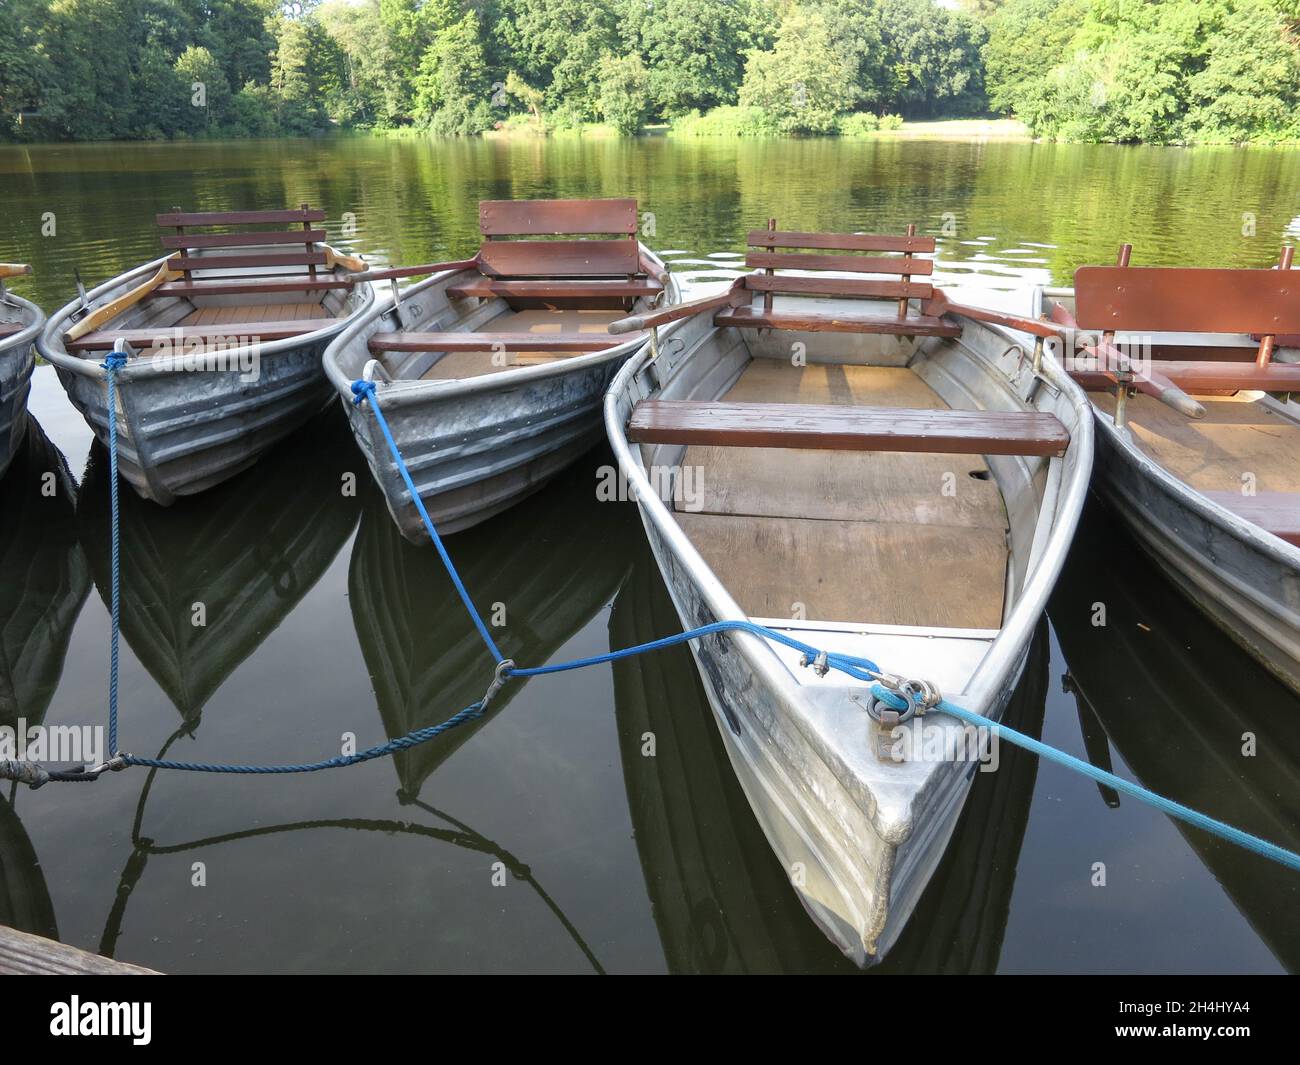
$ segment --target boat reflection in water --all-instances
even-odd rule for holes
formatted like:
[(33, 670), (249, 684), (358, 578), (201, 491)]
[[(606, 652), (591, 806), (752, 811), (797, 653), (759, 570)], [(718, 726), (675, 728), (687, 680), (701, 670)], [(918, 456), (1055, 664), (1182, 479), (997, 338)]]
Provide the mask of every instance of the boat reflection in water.
[[(522, 666), (541, 665), (612, 600), (627, 570), (631, 546), (639, 540), (635, 509), (627, 504), (597, 500), (595, 466), (613, 461), (599, 448), (524, 502), (470, 530), (446, 539), (447, 549), (502, 653)], [(377, 492), (368, 495), (352, 556), (348, 587), (354, 624), (389, 738), (441, 722), (481, 698), (492, 676), (493, 662), (434, 550), (406, 542)], [(459, 727), (429, 743), (394, 755), (401, 801), (414, 801), (428, 775), (508, 705), (524, 685), (516, 680), (503, 689), (482, 718)]]
[[(1064, 685), (1075, 694), (1090, 760), (1107, 769), (1111, 743), (1142, 784), (1157, 792), (1293, 851), (1300, 850), (1300, 810), (1294, 798), (1300, 790), (1300, 700), (1231, 641), (1151, 566), (1128, 564), (1141, 553), (1137, 544), (1104, 508), (1092, 501), (1048, 610), (1069, 668)], [(1296, 873), (1175, 820), (1177, 828), (1281, 963), (1292, 972), (1300, 970), (1300, 924), (1295, 917)], [(1120, 798), (1106, 788), (1101, 797), (1109, 806), (1119, 806)], [(1093, 624), (1103, 606), (1105, 625)], [(1254, 756), (1244, 753), (1253, 736)]]
[[(751, 972), (858, 971), (810, 920), (760, 828), (730, 765), (688, 649), (676, 647), (614, 663), (618, 729), (628, 798), (643, 870), (669, 969), (674, 972), (732, 973)], [(997, 772), (978, 774), (949, 847), (905, 929), (885, 960), (869, 972), (991, 973), (997, 966), (1037, 771), (1036, 759), (1003, 743)], [(677, 616), (649, 550), (642, 547), (617, 599), (610, 620), (610, 646), (628, 646), (680, 631)], [(1041, 729), (1048, 680), (1046, 631), (1042, 625), (1032, 643), (1023, 678), (1009, 705), (1004, 723), (1036, 736)], [(648, 732), (654, 736), (654, 757), (643, 754)]]
[[(332, 409), (317, 416), (253, 468), (195, 498), (183, 498), (167, 509), (140, 499), (131, 491), (119, 492), (122, 532), (122, 633), (131, 648), (189, 725), (197, 724), (203, 706), (239, 664), (249, 657), (321, 577), (351, 534), (358, 517), (357, 463), (344, 420)], [(78, 509), (81, 538), (101, 597), (110, 602), (110, 501), (107, 451), (95, 444), (88, 463)], [(206, 614), (204, 626), (194, 625), (194, 606), (202, 603)]]
[(0, 582), (0, 725), (13, 726), (20, 716), (30, 724), (41, 722), (60, 677), (71, 633), (90, 588), (90, 570), (77, 538), (76, 511), (77, 487), (62, 453), (50, 442), (35, 419), (28, 417), (25, 439), (7, 474), (0, 481), (0, 566), (7, 577)]
[[(51, 443), (35, 420), (27, 415), (22, 443), (0, 485), (0, 566), (10, 577), (0, 583), (0, 726), (15, 728), (21, 717), (28, 726), (42, 722), (61, 675), (71, 633), (91, 586), (90, 571), (77, 537), (76, 512), (77, 487), (62, 453)], [(0, 798), (0, 924), (52, 939), (58, 936), (53, 905), (36, 852), (14, 807), (18, 789)]]

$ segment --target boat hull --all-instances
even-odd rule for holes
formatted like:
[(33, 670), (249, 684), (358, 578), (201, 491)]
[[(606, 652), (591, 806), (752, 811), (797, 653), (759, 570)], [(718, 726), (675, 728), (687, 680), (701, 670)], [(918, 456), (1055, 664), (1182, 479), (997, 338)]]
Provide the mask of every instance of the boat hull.
[[(415, 408), (387, 414), (388, 423), (429, 516), (441, 534), (451, 534), (478, 525), (533, 493), (601, 440), (599, 402), (621, 362), (604, 361), (569, 373), (460, 395), (451, 390), (430, 394)], [(376, 420), (371, 411), (349, 404), (351, 425), (392, 516), (407, 541), (428, 544), (429, 535)]]
[[(601, 439), (600, 402), (617, 371), (645, 341), (635, 336), (617, 347), (544, 365), (524, 366), (460, 380), (404, 380), (379, 384), (378, 401), (426, 510), (441, 535), (466, 530), (531, 495)], [(349, 415), (357, 442), (403, 536), (415, 544), (429, 543), (429, 534), (369, 405), (356, 406), (351, 388), (369, 362), (368, 341), (377, 333), (396, 329), (391, 301), (373, 309), (342, 332), (325, 353), (325, 368)], [(447, 299), (446, 288), (465, 273), (447, 271), (402, 292), (400, 312), (403, 322), (443, 321), (458, 314)], [(471, 331), (479, 328), (486, 311), (481, 308), (464, 314), (442, 329)], [(670, 282), (666, 299), (676, 302), (676, 282)]]
[(1174, 477), (1143, 455), (1105, 412), (1097, 410), (1097, 491), (1159, 568), (1231, 638), (1291, 688), (1300, 693), (1300, 550), (1215, 504)]
[(26, 410), (30, 387), (30, 380), (35, 364), (33, 344), (45, 321), (44, 315), (33, 303), (6, 292), (0, 305), (0, 312), (23, 323), (20, 331), (0, 341), (0, 477), (4, 474), (23, 442), (27, 425)]
[[(691, 650), (730, 762), (760, 825), (808, 913), (840, 950), (860, 967), (877, 963), (896, 942), (942, 858), (981, 763), (974, 759), (922, 757), (899, 764), (882, 761), (875, 752), (883, 732), (864, 710), (864, 687), (835, 675), (817, 679), (792, 655), (750, 634), (721, 634), (692, 640)], [(937, 343), (921, 351), (934, 366), (933, 384), (984, 409), (1036, 409), (1055, 413), (1072, 434), (1066, 456), (1037, 465), (1018, 458), (987, 457), (1006, 498), (1012, 549), (1008, 582), (1017, 592), (999, 630), (948, 630), (807, 622), (789, 626), (789, 634), (814, 646), (867, 654), (889, 671), (936, 680), (952, 702), (992, 720), (1000, 720), (1024, 671), (1034, 634), (1082, 508), (1091, 467), (1092, 427), (1086, 398), (1049, 359), (1036, 379), (1029, 361), (1001, 330), (972, 326), (944, 362)], [(680, 334), (686, 354), (677, 358), (638, 356), (620, 373), (606, 399), (606, 428), (622, 471), (634, 490), (650, 546), (684, 629), (748, 617), (710, 569), (645, 475), (673, 459), (649, 445), (630, 448), (624, 429), (633, 406), (643, 398), (702, 399), (737, 373), (725, 363), (735, 344), (711, 335), (711, 315), (685, 321)], [(909, 727), (930, 729), (944, 751), (963, 742), (964, 729), (955, 718), (931, 713)], [(944, 682), (942, 658), (968, 655), (957, 684)], [(693, 368), (689, 360), (708, 343), (721, 353), (716, 363)]]
[[(232, 349), (225, 354), (232, 369), (187, 371), (170, 367), (164, 359), (135, 357), (117, 375), (118, 471), (142, 498), (164, 505), (205, 490), (245, 470), (279, 441), (300, 427), (329, 401), (329, 386), (319, 367), (325, 347), (350, 319), (340, 317), (321, 329), (301, 337)], [(52, 318), (39, 339), (39, 352), (52, 362), (71, 401), (105, 447), (109, 436), (107, 375), (98, 357), (82, 358), (67, 353), (61, 337), (82, 305), (73, 301)], [(158, 260), (121, 276), (88, 294), (92, 307), (112, 301), (154, 273), (164, 260)], [(370, 285), (359, 285), (353, 298), (358, 312), (375, 299)]]
[[(839, 971), (849, 967), (817, 928), (800, 914), (789, 879), (772, 855), (719, 738), (690, 653), (682, 648), (668, 648), (652, 654), (620, 660), (613, 665), (618, 729), (634, 833), (669, 972), (790, 972)], [(1003, 749), (998, 773), (977, 775), (954, 838), (908, 925), (881, 967), (890, 972), (990, 973), (996, 970), (1037, 770), (1037, 760), (1027, 752)], [(626, 647), (671, 635), (680, 624), (652, 559), (646, 551), (636, 561), (614, 604), (610, 621), (610, 646)], [(1022, 680), (1004, 718), (1016, 729), (1037, 735), (1043, 718), (1048, 676), (1047, 631), (1039, 625)], [(655, 737), (653, 758), (646, 755), (647, 736)]]

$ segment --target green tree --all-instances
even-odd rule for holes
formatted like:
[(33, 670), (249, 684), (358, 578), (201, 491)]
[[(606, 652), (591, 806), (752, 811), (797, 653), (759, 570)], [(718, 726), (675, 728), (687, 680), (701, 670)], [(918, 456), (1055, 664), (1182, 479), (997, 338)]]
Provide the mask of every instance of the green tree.
[(54, 80), (54, 69), (47, 51), (47, 7), (41, 0), (8, 0), (0, 6), (0, 136), (31, 136), (33, 117), (24, 118), (24, 112), (32, 113), (36, 122), (35, 132), (39, 132), (42, 124), (50, 120), (39, 116), (49, 102), (48, 88)]
[(942, 8), (930, 0), (878, 0), (871, 10), (879, 28), (881, 47), (887, 60), (882, 64), (885, 80), (877, 85), (879, 105), (885, 110), (913, 116), (932, 117), (938, 114), (968, 114), (983, 110), (986, 105), (980, 54), (987, 32), (982, 24), (965, 13)]
[(779, 25), (773, 50), (750, 52), (738, 98), (741, 106), (762, 108), (782, 133), (827, 133), (836, 129), (838, 115), (851, 109), (857, 95), (856, 70), (832, 37), (825, 18), (818, 12), (792, 8)]
[(600, 61), (600, 86), (599, 107), (602, 117), (619, 132), (626, 135), (637, 133), (651, 109), (650, 80), (639, 54), (618, 57), (608, 53)]
[(424, 53), (415, 82), (414, 111), (417, 119), (436, 133), (444, 135), (462, 135), (478, 133), (490, 127), (493, 119), (489, 101), (490, 89), (485, 55), (480, 40), (478, 19), (473, 12), (468, 12), (457, 22), (437, 34), (433, 43)]
[(223, 127), (229, 122), (232, 94), (221, 65), (207, 48), (190, 46), (175, 61), (175, 71), (180, 81), (180, 90), (183, 95), (182, 117), (178, 127), (196, 135), (212, 131), (216, 127)]
[(1300, 49), (1273, 5), (1257, 0), (1243, 0), (1205, 45), (1210, 57), (1203, 69), (1191, 76), (1187, 84), (1189, 107), (1185, 128), (1192, 139), (1236, 142), (1254, 139), (1279, 139), (1300, 137)]
[(651, 5), (644, 0), (627, 0), (620, 17), (627, 49), (639, 52), (648, 68), (650, 92), (661, 114), (671, 118), (690, 111), (735, 102), (744, 71), (744, 54), (753, 48), (771, 46), (765, 34), (768, 19), (757, 14), (751, 0), (658, 0)]
[(574, 119), (589, 120), (597, 116), (599, 95), (599, 65), (602, 54), (620, 51), (615, 16), (609, 0), (502, 0), (496, 31), (513, 62), (509, 65), (531, 84), (543, 88), (548, 112), (562, 111)]
[(329, 126), (324, 104), (328, 86), (337, 76), (341, 56), (320, 23), (310, 14), (298, 17), (280, 17), (275, 22), (274, 29), (277, 46), (272, 62), (271, 86), (278, 125), (283, 132), (300, 135), (321, 132)]
[(1068, 49), (1089, 6), (1089, 0), (1007, 0), (989, 22), (989, 36), (981, 52), (990, 106), (999, 112), (1018, 111), (1023, 88), (1043, 76), (1045, 65), (1054, 66)]
[(505, 92), (516, 99), (528, 109), (534, 120), (540, 124), (543, 118), (542, 108), (545, 98), (545, 94), (527, 83), (517, 72), (510, 70), (503, 84)]

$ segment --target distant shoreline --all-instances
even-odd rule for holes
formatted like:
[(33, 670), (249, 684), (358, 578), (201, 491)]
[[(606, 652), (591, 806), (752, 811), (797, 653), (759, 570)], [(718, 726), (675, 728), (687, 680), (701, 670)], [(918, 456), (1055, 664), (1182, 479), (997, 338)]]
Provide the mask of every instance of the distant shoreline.
[[(1024, 123), (1012, 118), (986, 119), (960, 119), (904, 120), (898, 128), (882, 128), (858, 135), (820, 134), (755, 136), (723, 130), (701, 134), (689, 134), (680, 139), (718, 140), (839, 139), (850, 141), (866, 141), (877, 139), (992, 140), (1015, 142), (1031, 142), (1035, 140)], [(497, 140), (565, 138), (618, 139), (622, 136), (608, 124), (592, 123), (551, 131), (522, 123), (482, 132), (482, 138)], [(635, 136), (644, 137), (673, 135), (671, 124), (662, 123), (643, 127)], [(428, 134), (413, 130), (398, 132), (398, 136), (419, 136)], [(392, 131), (374, 131), (380, 135), (392, 135)]]

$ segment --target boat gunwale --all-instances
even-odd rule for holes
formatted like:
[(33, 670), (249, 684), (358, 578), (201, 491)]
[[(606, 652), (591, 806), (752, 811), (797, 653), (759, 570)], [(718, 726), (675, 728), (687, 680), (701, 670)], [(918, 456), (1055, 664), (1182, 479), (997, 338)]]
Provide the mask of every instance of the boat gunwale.
[[(442, 380), (399, 380), (376, 382), (377, 394), (386, 410), (418, 405), (431, 400), (439, 401), (498, 391), (518, 385), (525, 385), (582, 371), (608, 362), (621, 360), (648, 342), (648, 333), (632, 335), (618, 346), (530, 366), (519, 366), (473, 377)], [(340, 357), (344, 349), (356, 341), (363, 330), (392, 309), (393, 296), (389, 294), (376, 300), (375, 304), (360, 314), (332, 339), (322, 357), (326, 375), (338, 393), (348, 402), (353, 401), (352, 378), (343, 373)], [(471, 269), (452, 269), (435, 274), (400, 291), (403, 299), (439, 287), (447, 287), (456, 276), (474, 273)], [(681, 298), (678, 280), (669, 272), (669, 279), (664, 288), (664, 307), (674, 304)], [(671, 327), (660, 329), (660, 337), (667, 335)], [(449, 332), (475, 332), (452, 328)], [(650, 250), (638, 242), (641, 251)]]
[(2, 300), (11, 303), (32, 317), (32, 321), (17, 332), (0, 340), (0, 357), (9, 354), (12, 349), (25, 349), (34, 344), (46, 325), (47, 318), (41, 308), (35, 303), (6, 288)]
[[(1044, 499), (1039, 509), (1053, 504), (1051, 532), (1034, 569), (962, 694), (967, 709), (984, 714), (994, 703), (1003, 678), (1018, 666), (1061, 570), (1086, 499), (1092, 466), (1093, 436), (1091, 404), (1084, 392), (1064, 371), (1049, 352), (1041, 360), (1046, 383), (1071, 398), (1077, 416), (1068, 451), (1076, 456), (1074, 471), (1060, 482), (1055, 499)], [(632, 454), (618, 407), (632, 380), (649, 361), (648, 349), (630, 359), (615, 377), (605, 397), (604, 415), (609, 442), (619, 465), (634, 487), (638, 506), (683, 565), (716, 618), (730, 621), (749, 619), (688, 538), (651, 485), (638, 458)], [(746, 631), (728, 634), (757, 674), (792, 700), (807, 693), (767, 641)], [(983, 329), (1012, 342), (1027, 356), (1019, 333), (994, 324), (966, 321), (964, 328)], [(682, 322), (715, 314), (710, 308)], [(1047, 463), (1064, 464), (1066, 458), (1048, 458)], [(961, 344), (960, 336), (945, 343)], [(712, 326), (713, 332), (732, 327)], [(918, 635), (924, 635), (929, 628), (918, 628)], [(702, 346), (711, 333), (699, 338)]]
[[(314, 344), (324, 343), (371, 309), (376, 300), (373, 284), (367, 281), (352, 287), (351, 292), (361, 291), (361, 305), (342, 317), (321, 320), (328, 323), (320, 329), (277, 340), (249, 344), (223, 350), (223, 358), (235, 360), (246, 354), (262, 358)], [(84, 307), (79, 297), (66, 304), (49, 317), (36, 341), (38, 353), (58, 368), (98, 380), (106, 379), (107, 372), (97, 358), (79, 356), (68, 352), (63, 342), (63, 334), (72, 323), (69, 319)], [(95, 300), (108, 296), (128, 284), (153, 275), (172, 257), (173, 252), (132, 268), (104, 282), (86, 293), (87, 304), (93, 311)], [(151, 379), (174, 374), (174, 370), (160, 364), (157, 357), (144, 354), (128, 361), (117, 373), (119, 380)], [(339, 253), (328, 244), (317, 243), (314, 248)]]

